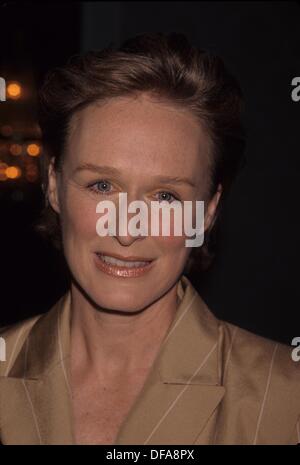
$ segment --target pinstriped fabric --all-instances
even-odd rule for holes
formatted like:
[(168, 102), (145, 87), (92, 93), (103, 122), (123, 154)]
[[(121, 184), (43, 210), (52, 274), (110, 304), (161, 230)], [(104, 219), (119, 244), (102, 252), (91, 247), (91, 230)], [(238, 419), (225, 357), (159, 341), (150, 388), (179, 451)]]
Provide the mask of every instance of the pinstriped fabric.
[(72, 392), (71, 388), (67, 375), (67, 371), (65, 366), (63, 352), (62, 348), (61, 331), (61, 312), (58, 312), (57, 325), (58, 338), (58, 342), (60, 358), (61, 365), (66, 384), (69, 392), (69, 394), (72, 398)]
[[(236, 339), (237, 332), (239, 328), (237, 327), (235, 327), (233, 332), (231, 342), (228, 351), (224, 367), (223, 376), (223, 383), (225, 383), (227, 372), (229, 364), (235, 339)], [(218, 430), (217, 426), (216, 425), (214, 436), (212, 443), (213, 444), (217, 443), (216, 442), (216, 441)]]
[(26, 395), (26, 397), (30, 406), (30, 411), (31, 409), (33, 419), (37, 432), (38, 437), (39, 439), (39, 443), (42, 444), (42, 440), (40, 431), (37, 418), (31, 398), (28, 390), (26, 384), (26, 380), (27, 362), (28, 354), (29, 340), (29, 336), (26, 340), (25, 354), (24, 361), (24, 372), (22, 382)]
[(25, 379), (23, 379), (22, 382), (23, 385), (25, 390), (26, 396), (28, 400), (32, 414), (34, 422), (39, 440), (40, 445), (42, 445), (42, 440), (40, 431), (38, 423), (36, 414), (34, 408), (29, 392), (27, 388)]
[(6, 370), (4, 375), (7, 376), (12, 365), (12, 361), (19, 341), (21, 337), (25, 330), (25, 326), (21, 326), (20, 330), (19, 330), (15, 341), (13, 347), (9, 360), (7, 366)]
[(274, 348), (270, 365), (268, 377), (265, 391), (259, 416), (258, 418), (256, 430), (254, 438), (253, 444), (254, 446), (257, 442), (258, 434), (263, 414), (266, 401), (270, 386), (272, 371), (275, 358), (276, 352), (278, 348), (278, 344), (276, 344)]
[(197, 294), (195, 292), (194, 295), (189, 303), (176, 322), (170, 330), (167, 335), (163, 341), (161, 345), (161, 349), (164, 346), (170, 337), (171, 335), (180, 323), (183, 318), (192, 305), (195, 299)]
[(240, 328), (236, 327), (235, 327), (231, 341), (227, 356), (224, 368), (223, 380), (225, 380), (226, 379), (227, 371), (231, 355), (233, 347), (234, 342), (236, 337), (237, 331)]
[(191, 382), (194, 377), (198, 374), (201, 369), (205, 364), (209, 358), (212, 353), (214, 352), (217, 347), (218, 344), (216, 343), (209, 352), (196, 370), (191, 377), (188, 382), (178, 395), (170, 406), (153, 429), (150, 434), (147, 438), (144, 444), (147, 444), (150, 439), (163, 421), (166, 417), (172, 410), (180, 398), (189, 386), (189, 382)]

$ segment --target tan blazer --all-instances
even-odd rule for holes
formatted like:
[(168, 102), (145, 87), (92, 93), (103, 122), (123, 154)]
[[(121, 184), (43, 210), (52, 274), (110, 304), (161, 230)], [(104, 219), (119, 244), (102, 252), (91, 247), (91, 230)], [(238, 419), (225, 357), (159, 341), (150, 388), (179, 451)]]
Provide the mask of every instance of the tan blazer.
[[(181, 300), (178, 311), (164, 340), (143, 388), (119, 431), (115, 444), (183, 445), (194, 444), (295, 444), (300, 442), (300, 362), (294, 362), (291, 357), (291, 348), (253, 334), (228, 323), (219, 320), (214, 316), (186, 277), (182, 276), (178, 288), (178, 294)], [(69, 383), (70, 305), (69, 291), (46, 314), (35, 317), (5, 329), (0, 335), (5, 338), (7, 360), (0, 362), (0, 439), (3, 444), (75, 444), (72, 428), (71, 391)]]

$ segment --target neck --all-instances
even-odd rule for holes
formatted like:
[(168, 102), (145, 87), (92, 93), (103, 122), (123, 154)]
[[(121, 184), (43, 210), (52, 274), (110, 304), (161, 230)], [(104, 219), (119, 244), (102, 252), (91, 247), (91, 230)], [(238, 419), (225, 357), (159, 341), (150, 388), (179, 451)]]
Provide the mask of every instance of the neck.
[(78, 372), (96, 370), (100, 376), (111, 377), (128, 374), (147, 369), (152, 365), (161, 344), (174, 318), (178, 306), (177, 287), (177, 282), (164, 296), (138, 313), (131, 314), (127, 312), (123, 314), (95, 308), (76, 286), (72, 284), (71, 289), (71, 353), (73, 369)]

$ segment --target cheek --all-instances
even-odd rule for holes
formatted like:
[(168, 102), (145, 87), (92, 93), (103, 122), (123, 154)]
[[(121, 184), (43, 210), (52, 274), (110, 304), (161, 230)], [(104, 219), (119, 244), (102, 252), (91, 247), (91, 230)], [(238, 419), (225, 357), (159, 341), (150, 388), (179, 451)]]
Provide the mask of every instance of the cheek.
[[(164, 220), (161, 212), (160, 211), (158, 228), (159, 232), (159, 236), (153, 236), (157, 238), (162, 241), (162, 244), (165, 244), (166, 248), (175, 249), (180, 249), (185, 248), (185, 242), (188, 237), (185, 232), (184, 210), (177, 215), (172, 211), (169, 217), (166, 215)], [(188, 222), (193, 221), (194, 213), (192, 213), (192, 216)], [(165, 225), (165, 233), (162, 231)], [(154, 223), (156, 218), (153, 218)]]
[(62, 212), (62, 225), (64, 234), (67, 238), (71, 236), (79, 238), (97, 238), (96, 226), (96, 222), (100, 215), (96, 213), (96, 206), (97, 202), (87, 196), (80, 193), (70, 191), (65, 197)]
[(186, 238), (178, 236), (172, 236), (166, 237), (161, 236), (157, 237), (152, 237), (155, 242), (157, 249), (159, 249), (162, 256), (169, 257), (173, 261), (177, 259), (180, 260), (185, 260), (191, 250), (185, 246), (185, 242)]
[[(155, 242), (157, 247), (160, 251), (163, 256), (168, 257), (174, 264), (175, 260), (185, 262), (188, 258), (191, 252), (191, 248), (186, 246), (186, 241), (189, 237), (185, 234), (184, 229), (184, 213), (182, 213), (182, 218), (178, 217), (176, 221), (173, 212), (170, 218), (170, 236), (165, 236), (161, 235), (153, 238)], [(181, 230), (181, 235), (176, 235), (176, 228), (180, 232)], [(160, 215), (160, 229), (162, 225), (162, 218)], [(175, 227), (175, 223), (177, 224), (177, 228)], [(162, 231), (162, 229), (159, 230)]]

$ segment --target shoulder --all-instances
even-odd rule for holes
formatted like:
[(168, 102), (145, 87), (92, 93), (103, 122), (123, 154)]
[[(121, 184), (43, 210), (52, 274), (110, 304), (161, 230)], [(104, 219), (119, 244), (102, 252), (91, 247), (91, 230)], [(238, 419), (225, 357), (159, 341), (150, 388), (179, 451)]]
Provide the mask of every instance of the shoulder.
[[(280, 418), (283, 423), (278, 426), (278, 440), (280, 440), (281, 429), (286, 425), (288, 436), (292, 434), (292, 429), (298, 430), (297, 422), (300, 418), (300, 361), (295, 361), (292, 356), (294, 347), (286, 345), (258, 335), (227, 322), (221, 321), (220, 326), (223, 341), (221, 353), (223, 382), (226, 387), (229, 399), (239, 406), (243, 405), (248, 412), (248, 420), (253, 416), (254, 424), (256, 418), (260, 418), (261, 425), (265, 427), (265, 431), (270, 430), (275, 435), (274, 420)], [(240, 411), (237, 407), (237, 417)]]
[(294, 347), (282, 343), (253, 333), (247, 330), (230, 323), (224, 321), (220, 321), (220, 326), (222, 334), (225, 352), (224, 356), (228, 358), (227, 363), (232, 365), (243, 364), (244, 367), (252, 367), (251, 372), (269, 367), (271, 375), (289, 379), (291, 378), (300, 383), (300, 362), (295, 361), (292, 355)]
[(231, 346), (232, 355), (237, 352), (244, 355), (249, 361), (248, 363), (255, 361), (268, 363), (267, 355), (270, 355), (275, 365), (280, 365), (288, 371), (290, 370), (300, 375), (300, 363), (294, 362), (292, 354), (294, 347), (259, 335), (231, 323), (219, 320), (225, 343)]
[(0, 376), (5, 376), (9, 369), (13, 364), (31, 329), (36, 322), (44, 314), (39, 314), (39, 315), (23, 320), (14, 324), (3, 327), (0, 327), (0, 337), (2, 350), (2, 354), (0, 366)]

